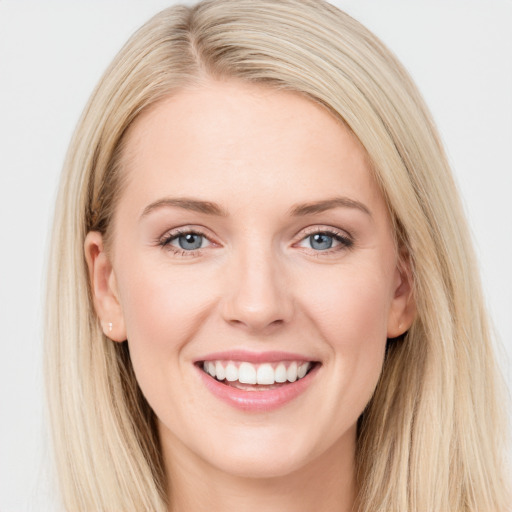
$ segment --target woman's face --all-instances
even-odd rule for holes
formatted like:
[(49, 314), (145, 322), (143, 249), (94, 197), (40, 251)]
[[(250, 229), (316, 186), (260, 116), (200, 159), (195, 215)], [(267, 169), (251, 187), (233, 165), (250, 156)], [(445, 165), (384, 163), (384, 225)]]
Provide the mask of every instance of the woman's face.
[(146, 398), (156, 414), (164, 450), (184, 464), (191, 461), (241, 476), (282, 476), (336, 454), (352, 460), (357, 420), (373, 392), (381, 371), (387, 337), (395, 337), (408, 327), (408, 277), (397, 269), (397, 257), (389, 215), (362, 148), (351, 133), (321, 107), (297, 94), (234, 82), (211, 82), (207, 86), (178, 93), (144, 113), (131, 127), (123, 160), (126, 183), (115, 214), (111, 253), (104, 253), (100, 235), (91, 233), (85, 243), (101, 321), (114, 323), (110, 338), (120, 341), (127, 339), (137, 380)]

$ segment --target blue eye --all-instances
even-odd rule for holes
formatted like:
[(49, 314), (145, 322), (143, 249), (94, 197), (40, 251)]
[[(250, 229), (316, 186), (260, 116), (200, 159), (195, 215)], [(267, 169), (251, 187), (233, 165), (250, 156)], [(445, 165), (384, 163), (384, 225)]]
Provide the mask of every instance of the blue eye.
[(316, 233), (308, 237), (311, 247), (316, 250), (326, 250), (332, 247), (334, 241), (334, 237), (326, 233)]
[(317, 231), (303, 238), (299, 244), (299, 246), (311, 249), (317, 252), (324, 252), (327, 254), (345, 249), (349, 249), (353, 246), (353, 242), (349, 237), (337, 232), (323, 231)]
[(201, 248), (203, 245), (204, 239), (203, 235), (196, 233), (185, 233), (187, 234), (182, 234), (174, 238), (170, 243), (173, 245), (176, 245), (172, 242), (178, 241), (177, 242), (180, 248), (184, 250), (195, 250)]
[(211, 244), (210, 240), (204, 235), (195, 231), (184, 231), (175, 230), (175, 231), (167, 234), (161, 239), (158, 241), (158, 245), (171, 251), (183, 255), (188, 252), (193, 255), (194, 251), (202, 249)]

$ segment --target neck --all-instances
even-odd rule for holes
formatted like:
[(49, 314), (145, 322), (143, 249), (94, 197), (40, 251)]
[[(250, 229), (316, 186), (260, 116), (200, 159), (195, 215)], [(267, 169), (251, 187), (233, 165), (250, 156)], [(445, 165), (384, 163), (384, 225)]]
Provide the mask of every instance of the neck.
[(324, 454), (287, 475), (269, 478), (250, 478), (229, 474), (205, 462), (182, 445), (178, 447), (173, 442), (172, 453), (166, 453), (165, 442), (163, 447), (166, 464), (170, 502), (169, 512), (184, 512), (188, 511), (203, 512), (214, 510), (221, 512), (260, 512), (264, 510), (268, 512), (331, 512), (335, 510), (341, 512), (352, 512), (356, 495), (355, 474), (355, 430), (350, 432)]

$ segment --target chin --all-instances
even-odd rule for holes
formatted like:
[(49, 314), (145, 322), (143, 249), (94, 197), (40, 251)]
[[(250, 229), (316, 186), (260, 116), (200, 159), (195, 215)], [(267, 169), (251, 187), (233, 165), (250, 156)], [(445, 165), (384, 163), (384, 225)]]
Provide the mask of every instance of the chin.
[(305, 461), (301, 460), (294, 460), (288, 457), (266, 457), (261, 454), (255, 454), (253, 458), (239, 457), (233, 457), (225, 458), (220, 465), (215, 461), (217, 468), (223, 472), (230, 475), (242, 478), (263, 479), (271, 479), (284, 477), (293, 473), (305, 465)]
[(218, 450), (210, 451), (208, 455), (209, 463), (225, 473), (238, 477), (263, 479), (268, 478), (279, 478), (290, 474), (300, 469), (308, 464), (314, 456), (314, 447), (309, 443), (300, 443), (300, 436), (295, 432), (289, 432), (285, 435), (278, 435), (271, 438), (268, 433), (258, 436), (258, 427), (250, 439), (241, 439), (234, 435), (222, 442), (217, 442)]

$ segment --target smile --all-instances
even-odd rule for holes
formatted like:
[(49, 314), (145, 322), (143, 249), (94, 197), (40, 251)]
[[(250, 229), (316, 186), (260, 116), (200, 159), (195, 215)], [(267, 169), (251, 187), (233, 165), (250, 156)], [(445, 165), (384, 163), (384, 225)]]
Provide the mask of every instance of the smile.
[(292, 383), (305, 377), (308, 372), (313, 366), (314, 362), (294, 361), (286, 361), (270, 363), (255, 364), (245, 361), (218, 361), (204, 361), (202, 366), (204, 371), (221, 383), (223, 381), (228, 385), (247, 390), (263, 390), (276, 384)]
[(270, 352), (263, 354), (256, 354), (243, 351), (241, 352), (217, 353), (196, 362), (195, 366), (206, 389), (217, 398), (231, 406), (246, 412), (269, 412), (285, 405), (298, 397), (306, 391), (314, 381), (315, 377), (322, 365), (319, 361), (308, 360), (302, 356), (284, 353)]

